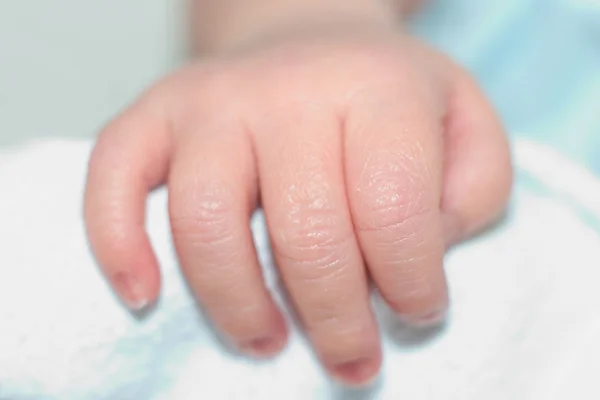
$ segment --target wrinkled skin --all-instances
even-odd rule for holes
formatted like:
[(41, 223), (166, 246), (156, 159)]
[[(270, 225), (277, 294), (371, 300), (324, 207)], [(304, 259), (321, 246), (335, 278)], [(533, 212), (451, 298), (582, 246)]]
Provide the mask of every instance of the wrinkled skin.
[(385, 31), (301, 37), (271, 43), (226, 57), (196, 62), (160, 82), (103, 130), (91, 158), (84, 212), (92, 248), (109, 281), (129, 307), (140, 308), (157, 299), (160, 283), (159, 267), (144, 228), (145, 200), (149, 189), (167, 183), (172, 232), (182, 268), (195, 294), (220, 332), (241, 351), (257, 356), (273, 356), (285, 346), (287, 328), (262, 279), (247, 220), (260, 203), (265, 212), (275, 259), (283, 281), (318, 357), (332, 376), (350, 385), (362, 385), (377, 375), (382, 359), (378, 330), (369, 301), (369, 278), (398, 317), (415, 325), (440, 322), (450, 304), (442, 260), (447, 247), (479, 231), (501, 215), (510, 191), (511, 173), (508, 147), (501, 125), (472, 79), (444, 56), (407, 37)]

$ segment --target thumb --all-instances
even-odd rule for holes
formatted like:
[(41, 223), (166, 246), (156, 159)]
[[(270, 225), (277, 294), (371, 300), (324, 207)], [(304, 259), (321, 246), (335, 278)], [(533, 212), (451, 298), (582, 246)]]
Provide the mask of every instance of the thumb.
[(450, 74), (450, 87), (444, 145), (444, 186), (442, 194), (441, 207), (447, 244), (452, 245), (471, 236), (491, 224), (502, 215), (509, 198), (512, 184), (512, 171), (508, 140), (496, 115), (475, 82), (462, 70), (453, 65)]

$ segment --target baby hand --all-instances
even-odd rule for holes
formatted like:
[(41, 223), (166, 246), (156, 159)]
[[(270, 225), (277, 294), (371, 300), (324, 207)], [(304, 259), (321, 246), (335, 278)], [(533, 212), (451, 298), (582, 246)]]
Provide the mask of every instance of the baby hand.
[(277, 354), (285, 344), (287, 331), (282, 317), (263, 282), (249, 226), (249, 217), (260, 204), (264, 209), (276, 263), (302, 324), (324, 366), (332, 376), (350, 384), (362, 384), (377, 374), (382, 358), (378, 329), (370, 306), (368, 278), (372, 280), (384, 299), (403, 321), (421, 325), (441, 320), (448, 307), (448, 293), (443, 267), (443, 257), (446, 247), (476, 232), (500, 215), (510, 192), (511, 176), (508, 147), (501, 126), (480, 91), (466, 73), (439, 54), (409, 38), (391, 33), (379, 32), (290, 39), (192, 65), (159, 83), (101, 133), (91, 159), (85, 203), (87, 228), (94, 253), (113, 287), (130, 308), (139, 309), (157, 298), (160, 283), (159, 269), (144, 227), (145, 200), (149, 190), (164, 183), (168, 184), (171, 227), (181, 265), (192, 289), (218, 329), (240, 350), (259, 357)]

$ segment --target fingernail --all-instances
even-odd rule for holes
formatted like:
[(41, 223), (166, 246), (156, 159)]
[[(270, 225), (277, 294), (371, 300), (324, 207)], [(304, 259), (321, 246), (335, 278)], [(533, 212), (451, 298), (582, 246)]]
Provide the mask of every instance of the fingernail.
[(426, 328), (435, 326), (440, 325), (445, 321), (447, 314), (447, 308), (445, 307), (426, 313), (422, 314), (406, 315), (399, 315), (400, 320), (405, 323), (417, 327)]
[(149, 301), (145, 295), (143, 285), (137, 280), (130, 275), (125, 273), (119, 273), (114, 277), (113, 282), (116, 289), (120, 297), (129, 308), (135, 311), (139, 311), (148, 305)]
[(355, 386), (356, 385), (360, 386), (369, 384), (371, 382), (376, 378), (379, 366), (375, 361), (368, 358), (362, 358), (340, 364), (333, 367), (332, 372), (333, 376), (341, 380), (345, 383)]
[(284, 344), (284, 340), (279, 338), (266, 336), (261, 338), (254, 339), (248, 342), (241, 345), (240, 348), (243, 352), (251, 355), (257, 357), (267, 357), (272, 356), (276, 354), (280, 351)]

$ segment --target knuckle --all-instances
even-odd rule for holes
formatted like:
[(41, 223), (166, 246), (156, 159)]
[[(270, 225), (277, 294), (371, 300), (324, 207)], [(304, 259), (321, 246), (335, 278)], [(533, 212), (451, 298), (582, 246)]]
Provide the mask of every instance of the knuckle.
[(293, 259), (310, 259), (318, 258), (324, 254), (348, 244), (352, 237), (352, 231), (346, 211), (339, 209), (336, 194), (339, 190), (325, 172), (332, 161), (332, 157), (319, 148), (317, 143), (308, 142), (294, 146), (294, 153), (292, 157), (297, 161), (281, 172), (281, 176), (283, 184), (280, 196), (282, 203), (278, 213), (278, 219), (282, 228), (275, 237), (275, 243), (284, 256)]
[(362, 210), (362, 218), (359, 218), (357, 229), (364, 231), (387, 231), (400, 229), (409, 232), (416, 232), (433, 213), (432, 208), (429, 204), (427, 190), (424, 184), (416, 178), (403, 179), (392, 173), (384, 172), (373, 177), (366, 190), (360, 190), (363, 205)]
[(283, 242), (289, 246), (302, 250), (314, 248), (326, 248), (333, 247), (339, 244), (342, 239), (336, 234), (335, 221), (335, 217), (327, 216), (311, 216), (305, 218), (299, 219), (294, 222), (291, 227), (282, 231)]
[(201, 185), (201, 187), (182, 195), (180, 199), (170, 204), (171, 226), (174, 235), (193, 237), (200, 242), (211, 243), (215, 244), (230, 239), (233, 235), (231, 219), (235, 209), (235, 199), (230, 191), (221, 185)]
[(424, 149), (417, 145), (410, 146), (395, 139), (393, 143), (382, 145), (371, 153), (365, 160), (360, 174), (354, 188), (354, 195), (358, 201), (357, 228), (361, 230), (388, 230), (407, 223), (416, 222), (428, 216), (437, 206), (434, 201), (436, 189), (433, 184), (432, 175), (423, 155)]
[(348, 247), (352, 239), (350, 234), (341, 233), (338, 223), (339, 219), (328, 213), (323, 213), (320, 215), (313, 215), (305, 217), (297, 217), (285, 228), (280, 231), (276, 247), (279, 256), (298, 263), (305, 263), (313, 265), (328, 266), (332, 266), (339, 261), (339, 249)]

